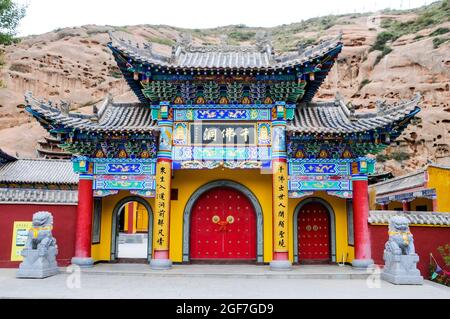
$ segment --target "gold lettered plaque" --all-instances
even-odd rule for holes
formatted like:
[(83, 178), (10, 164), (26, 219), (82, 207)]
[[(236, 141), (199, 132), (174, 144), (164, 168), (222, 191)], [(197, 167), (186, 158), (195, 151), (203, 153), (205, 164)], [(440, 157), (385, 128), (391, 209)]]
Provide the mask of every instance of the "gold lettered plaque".
[(287, 233), (288, 227), (287, 223), (288, 215), (288, 181), (287, 166), (285, 162), (279, 161), (275, 161), (273, 164), (273, 200), (274, 222), (274, 252), (287, 252), (288, 250), (287, 240), (288, 232)]
[(156, 195), (155, 199), (156, 213), (155, 219), (156, 219), (154, 230), (155, 242), (155, 250), (168, 250), (168, 241), (170, 202), (170, 195), (171, 167), (171, 163), (168, 161), (162, 161), (157, 163), (156, 186)]

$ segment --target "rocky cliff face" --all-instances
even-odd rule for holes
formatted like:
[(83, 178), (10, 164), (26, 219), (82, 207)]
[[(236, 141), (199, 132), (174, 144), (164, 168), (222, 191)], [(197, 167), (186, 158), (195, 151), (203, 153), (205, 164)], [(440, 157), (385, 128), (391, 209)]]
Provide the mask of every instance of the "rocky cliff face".
[[(343, 33), (344, 49), (337, 63), (317, 95), (317, 99), (332, 99), (338, 91), (362, 112), (374, 108), (376, 100), (386, 100), (389, 104), (410, 98), (416, 91), (423, 95), (422, 110), (417, 119), (391, 147), (377, 157), (379, 170), (393, 171), (396, 175), (422, 167), (428, 160), (442, 162), (450, 157), (450, 58), (449, 54), (450, 22), (439, 20), (408, 33), (398, 35), (386, 43), (388, 50), (373, 50), (380, 33), (389, 29), (386, 22), (401, 24), (421, 19), (421, 10), (377, 15), (350, 15), (314, 19), (299, 23), (268, 29), (232, 26), (206, 30), (190, 30), (194, 42), (198, 44), (218, 44), (223, 34), (227, 34), (229, 44), (252, 43), (257, 32), (270, 31), (276, 52), (293, 50), (299, 42), (308, 44)], [(110, 52), (106, 45), (109, 40), (107, 32), (112, 31), (125, 38), (131, 38), (140, 42), (152, 42), (154, 48), (163, 54), (170, 54), (172, 46), (185, 30), (164, 26), (141, 25), (126, 27), (87, 26), (58, 30), (41, 35), (24, 38), (20, 43), (3, 48), (0, 60), (0, 148), (23, 157), (34, 157), (36, 142), (46, 133), (24, 110), (23, 92), (33, 91), (34, 95), (51, 100), (69, 100), (73, 108), (86, 113), (109, 92), (118, 100), (135, 100), (117, 68)]]

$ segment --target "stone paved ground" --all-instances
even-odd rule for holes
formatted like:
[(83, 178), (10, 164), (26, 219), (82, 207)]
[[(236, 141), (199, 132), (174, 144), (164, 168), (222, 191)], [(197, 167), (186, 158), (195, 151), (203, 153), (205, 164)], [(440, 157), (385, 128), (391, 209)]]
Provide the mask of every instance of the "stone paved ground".
[(185, 299), (194, 298), (254, 298), (258, 299), (279, 298), (369, 298), (429, 298), (433, 299), (444, 298), (450, 298), (450, 289), (446, 287), (427, 281), (421, 286), (397, 286), (384, 282), (380, 282), (380, 288), (368, 288), (366, 279), (311, 279), (257, 278), (253, 277), (245, 278), (222, 277), (180, 276), (151, 276), (137, 273), (133, 275), (116, 273), (109, 276), (103, 273), (81, 273), (80, 282), (80, 288), (68, 288), (75, 283), (73, 275), (64, 272), (56, 276), (41, 280), (31, 279), (15, 279), (15, 269), (0, 269), (0, 298), (166, 298), (181, 298)]

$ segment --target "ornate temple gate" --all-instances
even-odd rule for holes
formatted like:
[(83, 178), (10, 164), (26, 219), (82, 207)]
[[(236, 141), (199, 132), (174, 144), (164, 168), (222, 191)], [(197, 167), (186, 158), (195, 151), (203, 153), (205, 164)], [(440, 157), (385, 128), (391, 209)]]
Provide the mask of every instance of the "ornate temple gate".
[(303, 205), (298, 214), (297, 230), (298, 244), (298, 254), (300, 262), (313, 262), (330, 261), (331, 252), (330, 251), (331, 244), (330, 239), (330, 221), (329, 214), (325, 206), (318, 202), (313, 202)]
[(256, 239), (257, 235), (256, 222), (256, 214), (252, 204), (248, 198), (241, 192), (232, 188), (220, 187), (209, 190), (202, 194), (195, 204), (192, 211), (191, 218), (191, 231), (190, 252), (191, 260), (256, 260)]
[[(245, 169), (260, 169), (264, 173), (272, 174), (272, 203), (272, 241), (271, 270), (290, 269), (289, 249), (293, 247), (289, 236), (290, 221), (288, 198), (304, 198), (320, 191), (352, 202), (355, 258), (351, 264), (359, 269), (371, 265), (368, 223), (368, 175), (374, 171), (374, 160), (364, 156), (378, 153), (395, 140), (419, 110), (419, 96), (410, 101), (390, 107), (384, 103), (377, 103), (377, 111), (362, 115), (338, 96), (334, 101), (312, 102), (313, 98), (337, 59), (343, 45), (341, 36), (322, 42), (315, 47), (285, 56), (275, 56), (272, 46), (264, 40), (256, 46), (241, 47), (227, 46), (197, 47), (183, 41), (173, 48), (171, 57), (156, 54), (149, 45), (140, 46), (111, 35), (109, 46), (120, 69), (140, 103), (116, 103), (109, 96), (90, 116), (71, 113), (63, 102), (60, 109), (27, 93), (27, 109), (53, 136), (57, 135), (66, 151), (75, 154), (74, 170), (80, 175), (74, 264), (91, 267), (94, 261), (91, 255), (93, 199), (128, 191), (133, 195), (155, 199), (153, 233), (155, 237), (151, 265), (152, 269), (170, 269), (177, 245), (170, 244), (171, 217), (177, 218), (177, 212), (172, 212), (172, 192), (172, 181), (175, 170), (211, 169), (218, 168), (242, 170), (245, 179)], [(206, 189), (202, 187), (193, 194), (184, 208), (182, 260), (189, 261), (191, 248), (203, 258), (213, 249), (201, 250), (190, 243), (190, 212), (201, 215), (204, 223), (194, 227), (214, 230), (213, 226), (230, 230), (232, 235), (240, 220), (230, 224), (205, 226), (208, 219), (212, 218), (194, 205)], [(242, 192), (251, 203), (256, 215), (256, 253), (258, 262), (263, 262), (262, 210), (257, 198), (240, 184), (230, 187)], [(232, 258), (247, 252), (254, 258), (254, 250), (239, 247), (231, 252)], [(331, 261), (337, 260), (332, 226)], [(217, 224), (229, 215), (223, 207)], [(222, 259), (227, 251), (224, 247), (220, 252)], [(334, 213), (329, 215), (333, 226)], [(245, 205), (242, 200), (235, 205)], [(241, 240), (233, 237), (227, 240)]]

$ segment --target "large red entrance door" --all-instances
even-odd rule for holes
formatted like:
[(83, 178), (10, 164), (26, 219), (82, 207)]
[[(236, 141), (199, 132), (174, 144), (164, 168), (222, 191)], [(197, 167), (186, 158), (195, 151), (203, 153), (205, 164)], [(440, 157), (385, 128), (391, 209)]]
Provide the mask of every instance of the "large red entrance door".
[(222, 188), (215, 188), (206, 192), (196, 201), (191, 215), (190, 236), (190, 256), (191, 260), (256, 260), (256, 215), (253, 206), (247, 197), (237, 190), (230, 188), (220, 187)]
[(330, 229), (329, 215), (326, 207), (318, 202), (313, 202), (304, 205), (298, 213), (298, 222), (297, 226), (298, 236), (298, 250), (299, 262), (324, 262), (330, 260)]

